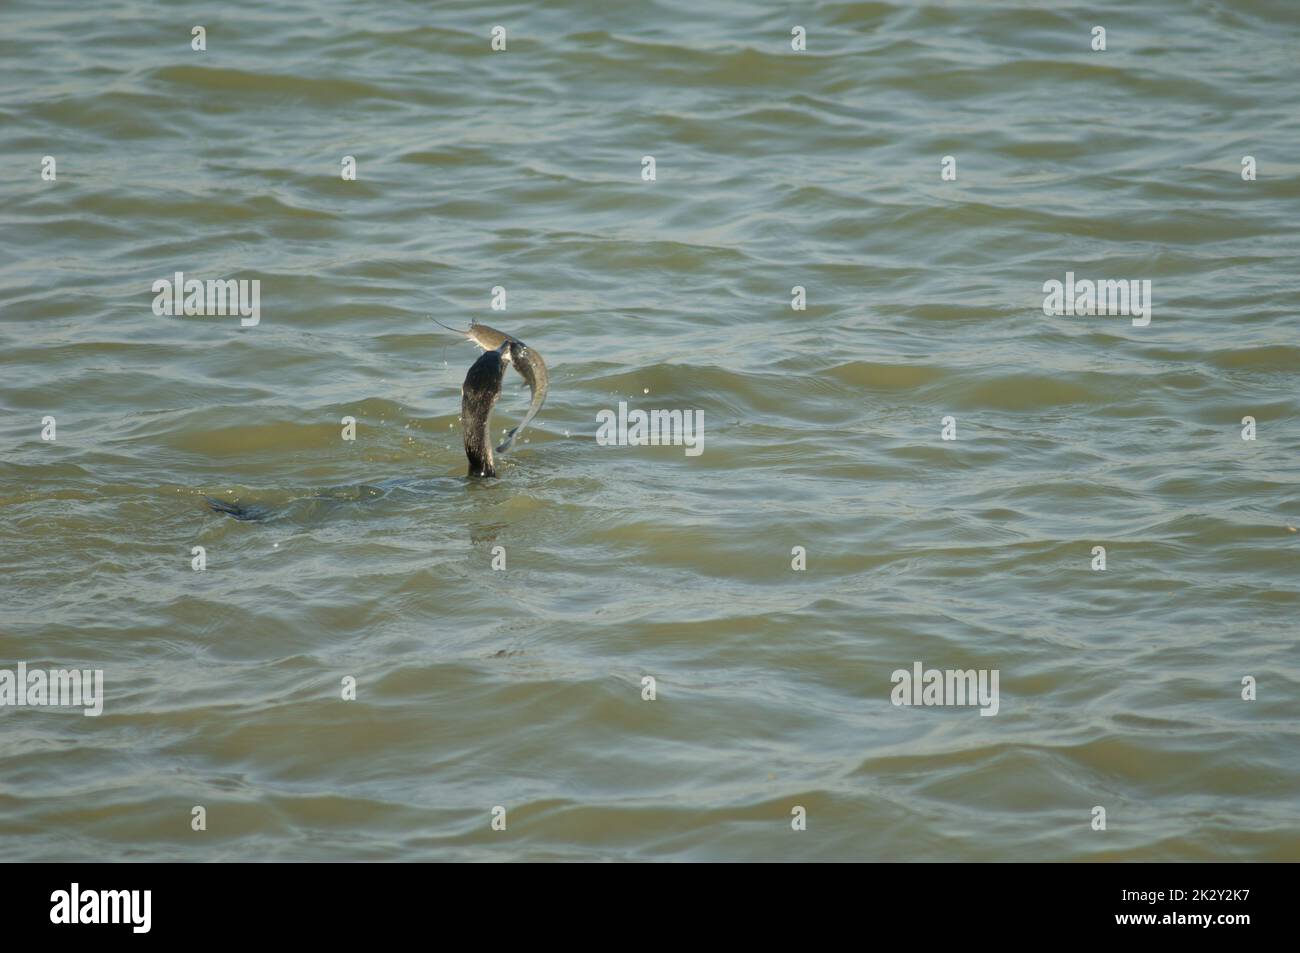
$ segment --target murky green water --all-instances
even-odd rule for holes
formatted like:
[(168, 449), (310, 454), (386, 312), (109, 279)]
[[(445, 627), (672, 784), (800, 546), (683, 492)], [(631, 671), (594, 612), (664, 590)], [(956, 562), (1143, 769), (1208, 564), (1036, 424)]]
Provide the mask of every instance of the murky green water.
[[(1297, 661), (1300, 110), (1300, 8), (1287, 0), (1120, 3), (554, 3), (500, 6), (326, 0), (269, 5), (124, 2), (110, 6), (5, 0), (0, 18), (0, 667), (103, 669), (105, 710), (0, 707), (0, 856), (4, 859), (469, 859), (1300, 860), (1300, 666)], [(547, 407), (493, 482), (465, 480), (459, 385), (477, 352), (431, 324), (476, 319), (523, 337), (551, 366)], [(260, 318), (154, 315), (153, 283), (175, 274), (260, 280)], [(619, 405), (703, 411), (704, 450), (599, 445), (596, 416)], [(914, 666), (998, 671), (1000, 708), (893, 706), (891, 673)], [(1044, 282), (1077, 278), (1151, 281), (1151, 320), (1044, 315)], [(204, 509), (204, 493), (267, 506), (270, 520), (242, 523)], [(495, 429), (518, 422), (529, 395), (511, 371)], [(207, 51), (190, 49), (193, 25), (207, 27)]]

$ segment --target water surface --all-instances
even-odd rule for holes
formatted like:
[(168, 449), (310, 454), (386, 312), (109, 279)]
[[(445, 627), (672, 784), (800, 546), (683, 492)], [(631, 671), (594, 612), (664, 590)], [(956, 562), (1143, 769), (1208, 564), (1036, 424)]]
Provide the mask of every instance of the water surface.
[[(1300, 10), (1287, 0), (1120, 3), (683, 3), (426, 4), (348, 0), (212, 5), (132, 1), (92, 15), (79, 3), (8, 0), (0, 25), (0, 664), (104, 669), (105, 711), (0, 708), (0, 858), (7, 860), (1300, 860), (1300, 667), (1297, 663), (1298, 278)], [(494, 481), (465, 480), (458, 389), (477, 351), (431, 323), (479, 320), (524, 338), (551, 366), (550, 400)], [(893, 707), (890, 675), (913, 664), (1000, 672), (1000, 709)], [(155, 316), (151, 285), (175, 274), (261, 281), (261, 319)], [(1044, 316), (1042, 285), (1066, 275), (1152, 281), (1153, 319)], [(703, 411), (706, 448), (599, 446), (595, 415), (619, 405)], [(205, 510), (204, 494), (258, 503), (272, 519), (241, 523)], [(529, 394), (512, 372), (495, 421), (501, 431), (523, 416)], [(206, 25), (207, 51), (190, 49), (192, 25)], [(41, 181), (42, 156), (57, 158), (57, 180)], [(489, 49), (496, 24), (507, 27), (507, 51)], [(942, 156), (957, 159), (957, 181), (940, 179)], [(191, 831), (193, 806), (207, 808), (207, 831)], [(490, 830), (493, 807), (507, 808), (507, 831)]]

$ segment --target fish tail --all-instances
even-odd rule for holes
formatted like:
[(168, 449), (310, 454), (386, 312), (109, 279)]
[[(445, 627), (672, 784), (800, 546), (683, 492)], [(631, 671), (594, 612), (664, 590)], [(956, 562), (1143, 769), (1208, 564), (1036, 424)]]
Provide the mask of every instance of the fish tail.
[(521, 428), (517, 427), (508, 432), (505, 439), (496, 449), (496, 453), (504, 453), (510, 450), (518, 433)]

